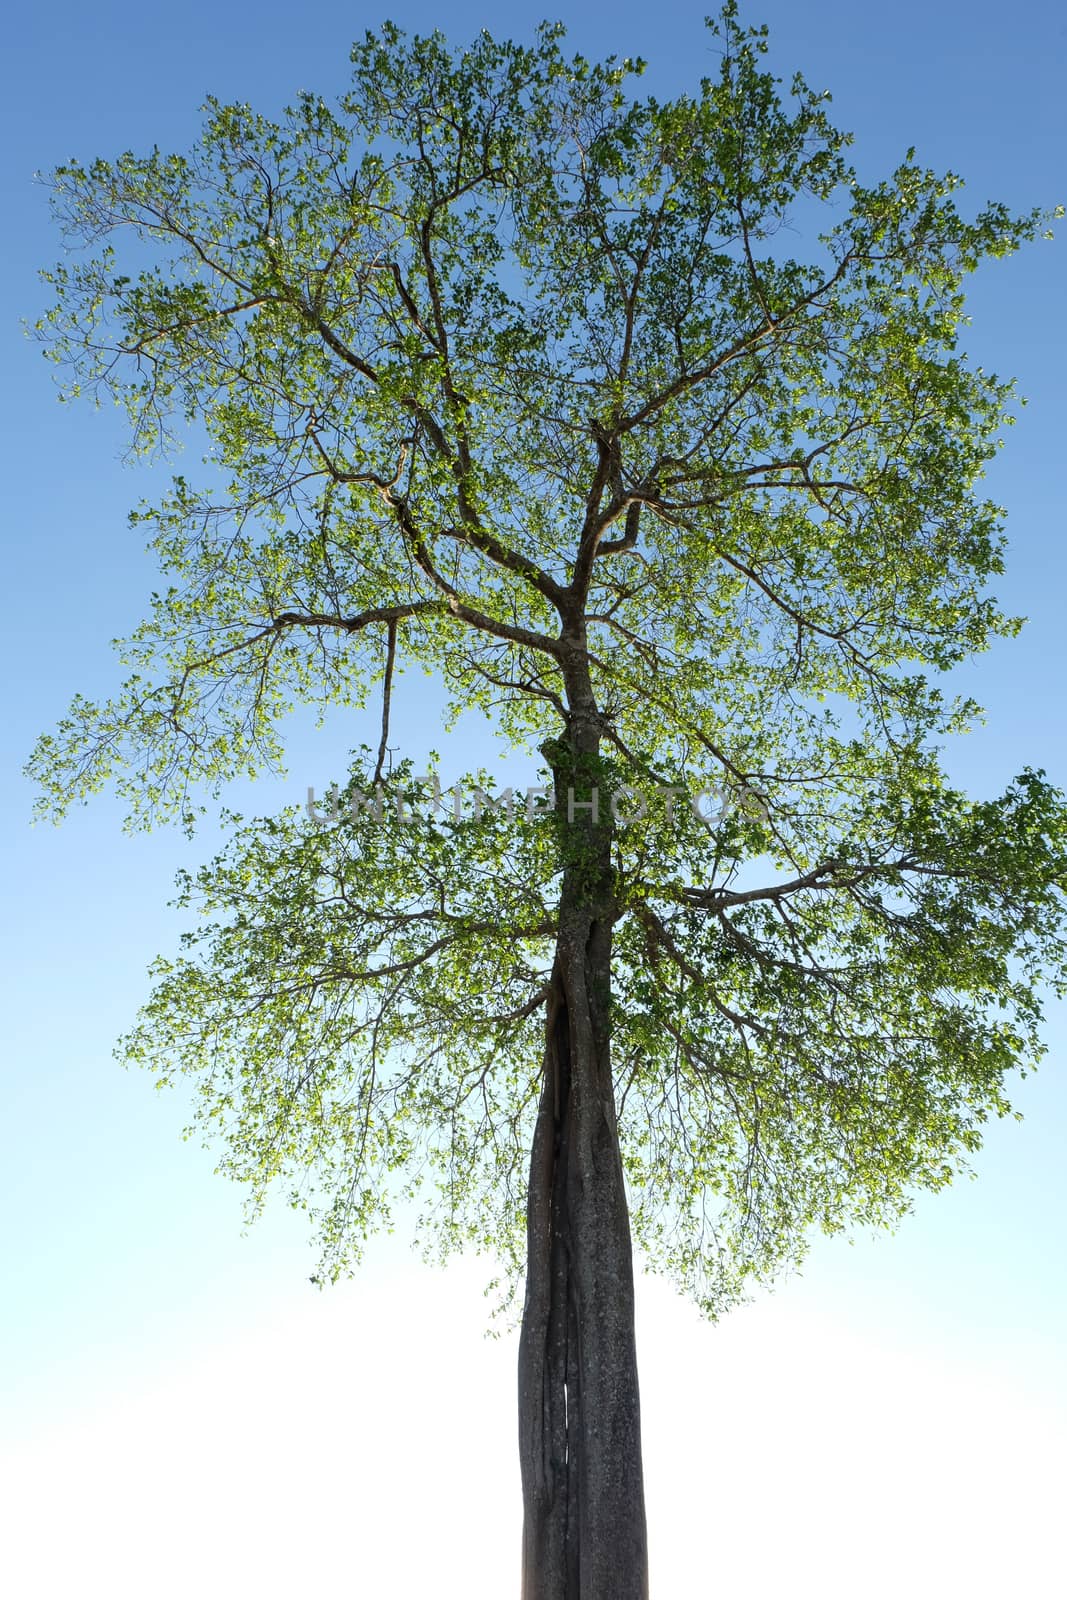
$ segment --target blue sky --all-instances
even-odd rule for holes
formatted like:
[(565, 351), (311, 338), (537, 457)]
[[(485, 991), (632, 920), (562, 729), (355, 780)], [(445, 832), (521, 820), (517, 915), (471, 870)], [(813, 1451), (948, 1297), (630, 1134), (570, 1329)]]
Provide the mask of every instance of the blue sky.
[[(9, 1534), (0, 1550), (0, 1583), (23, 1600), (81, 1593), (132, 1596), (453, 1593), (486, 1600), (517, 1589), (518, 1480), (513, 1447), (513, 1341), (484, 1342), (483, 1265), (431, 1271), (397, 1241), (382, 1241), (357, 1280), (320, 1296), (306, 1283), (313, 1261), (298, 1221), (281, 1207), (244, 1236), (238, 1193), (212, 1174), (213, 1155), (179, 1139), (184, 1105), (114, 1066), (110, 1048), (145, 993), (145, 964), (177, 937), (166, 903), (175, 869), (208, 854), (212, 838), (121, 835), (117, 808), (105, 798), (57, 830), (27, 826), (31, 795), (18, 774), (35, 734), (60, 715), (73, 691), (104, 692), (117, 672), (107, 643), (139, 620), (153, 573), (124, 524), (127, 509), (162, 483), (166, 469), (124, 468), (118, 415), (56, 404), (49, 370), (17, 324), (42, 306), (35, 274), (59, 249), (34, 169), (130, 147), (188, 145), (205, 91), (275, 111), (300, 88), (340, 92), (352, 35), (384, 19), (462, 39), (483, 25), (527, 37), (543, 8), (498, 13), (458, 4), (359, 10), (329, 2), (303, 14), (274, 3), (209, 6), (195, 0), (179, 8), (58, 5), (9, 20), (2, 155), (6, 564), (3, 843), (9, 911), (1, 928), (6, 1024), (2, 1190), (4, 1311), (0, 1340)], [(654, 1595), (844, 1596), (1053, 1596), (1062, 1578), (1055, 1493), (1067, 1399), (1060, 1343), (1067, 1310), (1062, 1260), (1067, 1215), (1065, 1015), (1051, 1004), (1045, 1065), (1016, 1095), (1026, 1120), (993, 1128), (973, 1182), (924, 1200), (896, 1237), (818, 1244), (803, 1275), (712, 1329), (658, 1284), (643, 1285), (639, 1309)], [(912, 143), (927, 164), (961, 172), (974, 205), (994, 196), (1021, 208), (1067, 200), (1067, 114), (1062, 97), (1067, 25), (1052, 4), (901, 3), (891, 8), (769, 2), (746, 13), (770, 24), (774, 65), (830, 89), (863, 176), (883, 175)], [(997, 792), (1026, 763), (1066, 784), (1062, 419), (1067, 408), (1064, 238), (980, 274), (971, 293), (973, 359), (1017, 379), (1029, 402), (989, 475), (990, 491), (1009, 508), (1010, 569), (998, 592), (1030, 625), (968, 669), (964, 686), (989, 708), (989, 724), (950, 752), (951, 772), (975, 792)], [(576, 48), (646, 56), (653, 87), (668, 94), (713, 68), (700, 12), (666, 0), (649, 10), (594, 0), (564, 16)], [(324, 753), (373, 735), (358, 719), (325, 744), (298, 729), (290, 782), (264, 787), (258, 808), (292, 800), (333, 774)], [(429, 701), (411, 685), (402, 696), (412, 754), (436, 742)]]

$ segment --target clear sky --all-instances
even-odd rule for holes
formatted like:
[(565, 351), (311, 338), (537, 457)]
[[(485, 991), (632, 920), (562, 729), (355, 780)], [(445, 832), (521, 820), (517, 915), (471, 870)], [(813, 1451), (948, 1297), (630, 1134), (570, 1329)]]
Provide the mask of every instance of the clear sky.
[[(297, 1219), (281, 1207), (243, 1236), (239, 1193), (212, 1174), (212, 1154), (179, 1139), (184, 1105), (114, 1066), (109, 1050), (145, 992), (145, 965), (178, 931), (165, 906), (175, 868), (208, 855), (212, 838), (125, 837), (106, 798), (58, 830), (27, 827), (31, 794), (17, 775), (35, 734), (61, 714), (72, 692), (105, 692), (118, 672), (107, 643), (139, 620), (153, 573), (125, 527), (125, 510), (163, 483), (164, 470), (124, 469), (119, 417), (55, 404), (50, 372), (17, 325), (42, 307), (35, 273), (58, 249), (35, 172), (68, 157), (191, 144), (205, 91), (274, 111), (298, 90), (341, 91), (351, 36), (384, 19), (462, 39), (482, 26), (527, 37), (543, 8), (400, 4), (382, 12), (335, 4), (57, 4), (18, 8), (5, 27), (3, 334), (5, 780), (0, 797), (8, 912), (2, 920), (5, 1040), (0, 1218), (4, 1229), (0, 1361), (5, 1441), (0, 1586), (17, 1600), (104, 1594), (110, 1598), (460, 1595), (487, 1600), (517, 1593), (519, 1500), (514, 1443), (514, 1339), (486, 1342), (485, 1263), (430, 1270), (399, 1241), (382, 1241), (356, 1280), (320, 1295), (307, 1282), (313, 1260)], [(1062, 1595), (1067, 1085), (1065, 1012), (1050, 1005), (1048, 1058), (1015, 1098), (1026, 1119), (993, 1128), (973, 1182), (924, 1200), (895, 1237), (818, 1243), (804, 1273), (713, 1329), (658, 1283), (641, 1284), (639, 1313), (654, 1600), (795, 1594), (829, 1600)], [(772, 62), (833, 91), (836, 121), (856, 132), (855, 160), (867, 178), (884, 174), (911, 143), (929, 165), (960, 171), (975, 205), (992, 196), (1021, 207), (1067, 200), (1067, 24), (1052, 3), (900, 0), (892, 7), (769, 0), (746, 14), (772, 25)], [(969, 344), (976, 362), (1017, 377), (1029, 402), (988, 480), (1010, 513), (1011, 564), (1000, 595), (1030, 626), (975, 664), (961, 683), (989, 708), (989, 724), (950, 753), (950, 770), (976, 793), (996, 793), (1027, 763), (1067, 785), (1062, 702), (1067, 671), (1064, 595), (1065, 238), (985, 271), (974, 284)], [(646, 56), (652, 85), (669, 94), (713, 69), (699, 7), (590, 0), (567, 18), (575, 47)], [(265, 810), (334, 775), (333, 753), (372, 734), (358, 719), (319, 742), (297, 729), (290, 781), (265, 787), (252, 803)], [(403, 694), (413, 754), (436, 742), (430, 700)], [(458, 771), (480, 757), (471, 734), (444, 763)]]

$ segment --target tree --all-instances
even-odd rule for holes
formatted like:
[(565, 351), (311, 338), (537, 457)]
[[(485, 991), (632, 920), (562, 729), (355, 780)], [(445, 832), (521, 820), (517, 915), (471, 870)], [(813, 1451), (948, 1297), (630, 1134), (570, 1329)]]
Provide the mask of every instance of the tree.
[[(124, 650), (133, 675), (108, 705), (80, 700), (30, 762), (53, 814), (113, 780), (139, 825), (175, 816), (192, 829), (207, 792), (281, 760), (280, 718), (293, 703), (361, 704), (382, 684), (382, 734), (327, 803), (232, 826), (228, 848), (181, 889), (212, 918), (177, 961), (156, 963), (154, 990), (126, 1045), (130, 1058), (198, 1081), (203, 1118), (258, 1204), (277, 1179), (320, 1225), (326, 1274), (344, 1272), (399, 1198), (426, 1203), (418, 1228), (443, 1247), (486, 1245), (525, 1275), (519, 1381), (524, 1600), (635, 1600), (647, 1590), (630, 1237), (713, 1314), (800, 1254), (809, 1231), (892, 1220), (967, 1163), (1014, 1070), (1040, 1056), (1041, 982), (1063, 984), (1066, 806), (1040, 772), (1025, 771), (999, 799), (972, 802), (945, 781), (935, 743), (976, 716), (935, 679), (1019, 623), (1000, 614), (986, 584), (1002, 567), (1001, 510), (980, 496), (1011, 386), (969, 365), (957, 346), (966, 274), (1044, 231), (1045, 218), (991, 205), (967, 221), (953, 199), (960, 182), (905, 160), (885, 184), (860, 184), (824, 103), (798, 76), (787, 99), (761, 61), (766, 39), (728, 4), (717, 24), (719, 75), (668, 104), (635, 93), (641, 62), (567, 60), (560, 28), (543, 27), (532, 49), (482, 36), (465, 52), (385, 26), (352, 50), (353, 86), (336, 112), (307, 94), (277, 123), (213, 100), (197, 150), (64, 166), (53, 175), (59, 216), (82, 254), (50, 274), (56, 302), (40, 331), (78, 388), (111, 394), (128, 408), (136, 450), (166, 448), (175, 417), (207, 430), (205, 473), (136, 513), (170, 582)], [(454, 804), (389, 750), (392, 681), (405, 659), (439, 673), (456, 711), (480, 706), (515, 747), (544, 757), (550, 796), (517, 806), (477, 773)], [(813, 240), (803, 261), (781, 245), (789, 217)]]

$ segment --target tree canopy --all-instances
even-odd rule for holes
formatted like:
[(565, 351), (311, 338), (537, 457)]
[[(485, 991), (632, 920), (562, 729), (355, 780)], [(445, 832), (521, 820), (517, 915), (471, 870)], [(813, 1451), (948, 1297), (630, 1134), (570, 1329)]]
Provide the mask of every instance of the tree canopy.
[[(885, 183), (860, 183), (821, 91), (779, 85), (762, 61), (766, 40), (728, 5), (715, 25), (719, 71), (674, 100), (638, 93), (642, 62), (568, 57), (559, 26), (526, 47), (480, 35), (465, 51), (385, 25), (352, 49), (352, 86), (336, 107), (305, 94), (277, 120), (212, 100), (195, 150), (68, 164), (54, 174), (56, 210), (77, 253), (50, 274), (56, 300), (40, 331), (76, 390), (113, 396), (127, 408), (136, 451), (165, 450), (185, 422), (207, 430), (206, 465), (132, 518), (148, 535), (167, 582), (123, 652), (131, 674), (111, 703), (78, 700), (30, 763), (52, 814), (113, 782), (138, 825), (195, 815), (233, 777), (275, 768), (284, 755), (280, 721), (291, 705), (364, 706), (383, 688), (382, 749), (356, 752), (336, 816), (232, 817), (231, 845), (181, 890), (212, 919), (179, 960), (165, 962), (127, 1051), (162, 1074), (192, 1074), (227, 1167), (259, 1196), (277, 1180), (320, 1219), (327, 1271), (343, 1271), (403, 1195), (420, 1195), (420, 1229), (447, 1247), (470, 1239), (521, 1265), (527, 1202), (524, 1167), (537, 1113), (563, 882), (596, 843), (611, 853), (611, 1066), (635, 1239), (712, 1312), (801, 1252), (809, 1230), (891, 1220), (967, 1163), (988, 1117), (1008, 1111), (1006, 1079), (1040, 1054), (1041, 981), (1062, 981), (1066, 822), (1062, 798), (1039, 771), (1024, 771), (999, 799), (971, 801), (945, 780), (938, 747), (978, 713), (945, 689), (944, 673), (1015, 628), (987, 588), (1002, 568), (1002, 514), (980, 483), (1005, 423), (1011, 384), (970, 364), (958, 346), (967, 274), (1046, 231), (1045, 215), (959, 209), (959, 178), (927, 171), (910, 151)], [(389, 753), (389, 692), (405, 661), (438, 673), (455, 712), (481, 707), (509, 740), (600, 813), (536, 807), (435, 808), (430, 778)], [(381, 780), (408, 799), (407, 819), (348, 804)], [(710, 820), (686, 802), (711, 784), (730, 801)], [(577, 721), (597, 725), (595, 747), (566, 741)]]

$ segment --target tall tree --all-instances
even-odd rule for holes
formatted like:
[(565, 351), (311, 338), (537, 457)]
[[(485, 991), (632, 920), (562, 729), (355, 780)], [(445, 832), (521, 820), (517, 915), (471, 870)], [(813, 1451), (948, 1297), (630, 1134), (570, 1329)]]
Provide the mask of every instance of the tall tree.
[[(278, 719), (294, 703), (357, 705), (382, 684), (381, 748), (361, 753), (331, 802), (233, 826), (230, 846), (181, 890), (213, 918), (167, 963), (126, 1046), (132, 1059), (198, 1080), (204, 1123), (225, 1141), (224, 1164), (260, 1198), (277, 1178), (321, 1224), (326, 1272), (343, 1272), (398, 1199), (425, 1198), (424, 1236), (491, 1247), (525, 1280), (519, 1378), (524, 1600), (635, 1600), (648, 1594), (630, 1236), (713, 1314), (800, 1253), (811, 1229), (891, 1220), (967, 1162), (1015, 1067), (1039, 1055), (1040, 982), (1064, 980), (1065, 807), (1040, 772), (1025, 771), (999, 799), (973, 802), (947, 785), (935, 747), (977, 710), (941, 692), (937, 677), (1016, 626), (986, 592), (1002, 565), (1000, 515), (977, 481), (997, 445), (1011, 386), (970, 365), (956, 347), (966, 274), (1042, 232), (1046, 219), (991, 205), (969, 220), (956, 207), (958, 181), (905, 160), (884, 184), (860, 184), (820, 95), (796, 77), (787, 96), (764, 67), (765, 37), (727, 5), (716, 24), (718, 75), (668, 103), (635, 92), (641, 62), (569, 59), (553, 26), (530, 49), (482, 35), (464, 52), (386, 25), (352, 50), (353, 85), (336, 110), (306, 94), (277, 122), (212, 100), (198, 148), (59, 168), (55, 203), (78, 254), (56, 270), (43, 336), (79, 386), (125, 404), (137, 450), (165, 448), (175, 415), (207, 430), (206, 470), (137, 513), (169, 582), (125, 649), (133, 673), (112, 703), (76, 701), (30, 764), (54, 813), (114, 780), (137, 822), (195, 818), (205, 793), (281, 759)], [(514, 806), (476, 775), (454, 804), (389, 749), (392, 679), (405, 659), (437, 672), (455, 711), (481, 706), (518, 749), (544, 756), (549, 798)]]

